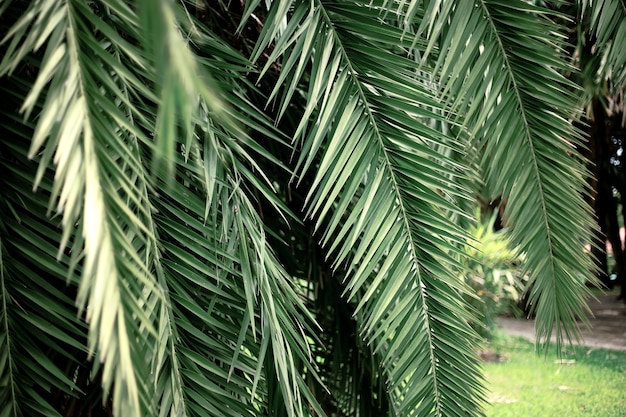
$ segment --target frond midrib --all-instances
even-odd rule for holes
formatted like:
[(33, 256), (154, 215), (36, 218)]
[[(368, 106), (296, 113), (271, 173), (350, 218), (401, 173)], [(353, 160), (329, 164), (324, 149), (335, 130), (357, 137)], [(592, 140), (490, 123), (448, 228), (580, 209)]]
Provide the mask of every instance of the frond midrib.
[[(358, 94), (363, 105), (371, 126), (373, 126), (376, 138), (384, 159), (383, 158), (384, 165), (390, 176), (396, 201), (401, 215), (404, 229), (409, 242), (410, 251), (419, 283), (421, 284), (421, 279), (420, 272), (421, 266), (418, 260), (419, 259), (414, 240), (410, 237), (412, 234), (407, 212), (404, 206), (404, 200), (402, 195), (399, 190), (399, 187), (394, 170), (383, 141), (382, 135), (375, 118), (371, 111), (367, 98), (363, 90), (359, 79), (341, 39), (335, 30), (331, 19), (320, 0), (317, 0), (318, 4), (324, 18), (329, 29), (332, 33), (336, 43), (341, 51), (344, 60), (349, 68), (349, 75), (357, 89)], [(430, 318), (424, 321), (427, 332), (428, 345), (436, 407), (438, 416), (442, 416), (441, 405), (441, 396), (437, 372), (436, 360), (433, 347), (434, 345), (430, 323)], [(429, 310), (426, 303), (426, 297), (424, 285), (417, 285), (421, 293), (422, 310), (427, 318), (429, 318)]]

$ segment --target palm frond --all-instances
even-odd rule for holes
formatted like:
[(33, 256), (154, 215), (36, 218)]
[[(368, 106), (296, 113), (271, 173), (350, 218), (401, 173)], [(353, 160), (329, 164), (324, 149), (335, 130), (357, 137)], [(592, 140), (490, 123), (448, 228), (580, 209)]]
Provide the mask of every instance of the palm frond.
[[(69, 258), (65, 253), (58, 262), (55, 256), (61, 235), (57, 219), (49, 219), (46, 214), (52, 183), (43, 181), (38, 193), (31, 192), (37, 166), (26, 158), (32, 127), (23, 125), (19, 119), (12, 119), (10, 114), (3, 113), (1, 125), (3, 137), (11, 137), (11, 141), (4, 141), (0, 147), (0, 166), (2, 170), (0, 208), (1, 217), (0, 224), (0, 331), (0, 416), (60, 416), (55, 398), (67, 396), (77, 403), (84, 394), (78, 384), (88, 375), (86, 346), (87, 328), (78, 317), (74, 302), (77, 286), (76, 279), (66, 284), (66, 274)], [(14, 79), (13, 88), (0, 90), (5, 98), (5, 105), (19, 107), (14, 95), (27, 86), (20, 79)]]
[[(252, 386), (247, 389), (250, 412), (270, 405), (278, 414), (283, 406), (288, 416), (307, 414), (311, 408), (322, 414), (303, 378), (303, 370), (311, 377), (315, 377), (306, 335), (313, 336), (311, 319), (294, 289), (296, 285), (292, 283), (270, 247), (266, 235), (266, 226), (259, 207), (265, 203), (280, 217), (289, 212), (278, 197), (262, 166), (266, 163), (284, 172), (284, 168), (268, 150), (268, 145), (258, 143), (253, 136), (262, 134), (264, 138), (281, 146), (282, 140), (270, 121), (249, 99), (246, 92), (254, 93), (255, 89), (247, 79), (247, 61), (218, 39), (205, 27), (195, 39), (199, 54), (212, 59), (199, 58), (200, 65), (215, 76), (216, 85), (225, 85), (221, 97), (227, 107), (239, 109), (233, 116), (234, 123), (221, 123), (210, 107), (204, 105), (197, 120), (198, 147), (192, 149), (190, 162), (178, 161), (185, 183), (189, 183), (189, 190), (177, 201), (189, 201), (186, 222), (194, 221), (204, 224), (196, 229), (217, 254), (223, 254), (203, 262), (216, 270), (207, 276), (216, 276), (216, 285), (238, 290), (235, 296), (244, 297), (236, 301), (228, 300), (228, 304), (241, 307), (241, 311), (229, 313), (227, 321), (235, 323), (233, 337), (223, 341), (237, 340), (229, 357), (223, 359), (229, 379), (239, 367), (239, 358), (247, 355), (245, 372), (254, 371), (249, 376)], [(200, 266), (181, 252), (177, 262), (193, 271)], [(206, 317), (205, 328), (215, 329), (215, 335), (223, 335), (224, 329), (217, 329), (214, 320)], [(169, 205), (167, 212), (174, 213), (182, 208)], [(193, 200), (202, 196), (203, 206)], [(187, 288), (188, 282), (179, 284), (179, 288)], [(248, 132), (239, 130), (245, 123)], [(229, 311), (225, 306), (216, 311)], [(243, 378), (239, 385), (245, 386)]]
[[(584, 317), (586, 288), (578, 273), (591, 280), (591, 260), (583, 252), (581, 242), (589, 241), (588, 232), (591, 228), (590, 210), (580, 193), (585, 187), (586, 172), (579, 151), (582, 144), (580, 133), (573, 128), (572, 121), (577, 120), (575, 86), (564, 77), (564, 73), (571, 70), (562, 57), (565, 36), (562, 29), (551, 17), (557, 17), (549, 10), (524, 2), (481, 1), (460, 4), (438, 17), (440, 32), (439, 45), (444, 45), (437, 62), (443, 94), (449, 96), (463, 126), (481, 154), (486, 180), (491, 190), (499, 190), (507, 201), (505, 215), (513, 226), (513, 238), (527, 255), (527, 265), (531, 273), (530, 301), (537, 314), (537, 340), (548, 341), (556, 325), (557, 346), (566, 338), (571, 340), (577, 337), (578, 329), (575, 319)], [(537, 101), (546, 106), (536, 106)]]
[(196, 26), (184, 4), (171, 1), (160, 2), (156, 5), (150, 1), (139, 1), (139, 13), (144, 31), (141, 38), (153, 63), (158, 104), (155, 134), (156, 140), (153, 157), (153, 166), (156, 170), (159, 164), (166, 163), (169, 177), (172, 177), (174, 166), (174, 154), (177, 150), (176, 144), (180, 142), (184, 144), (185, 154), (188, 158), (192, 144), (195, 127), (195, 116), (202, 103), (211, 114), (213, 119), (228, 125), (239, 134), (244, 134), (229, 114), (229, 110), (221, 96), (221, 90), (209, 72), (203, 70), (192, 48), (192, 44), (202, 29)]
[[(184, 381), (187, 408), (214, 414), (224, 405), (228, 407), (226, 415), (257, 415), (263, 412), (275, 390), (281, 391), (287, 415), (306, 415), (306, 409), (300, 399), (300, 393), (305, 392), (307, 403), (315, 404), (302, 380), (299, 363), (311, 363), (305, 336), (308, 318), (304, 308), (283, 270), (267, 245), (262, 224), (255, 210), (241, 188), (244, 184), (229, 184), (230, 170), (218, 168), (225, 176), (217, 179), (213, 202), (221, 210), (210, 210), (210, 216), (204, 217), (206, 203), (203, 189), (178, 187), (171, 190), (169, 198), (161, 198), (155, 204), (161, 214), (157, 219), (164, 248), (164, 262), (177, 335), (174, 344)], [(271, 388), (274, 372), (280, 388)], [(211, 396), (204, 390), (212, 385)]]
[[(50, 163), (54, 161), (56, 176), (50, 203), (63, 217), (63, 233), (60, 243), (60, 254), (68, 243), (72, 243), (72, 265), (81, 265), (81, 277), (77, 299), (90, 324), (89, 352), (96, 352), (103, 365), (102, 379), (106, 398), (111, 387), (115, 414), (144, 415), (153, 407), (148, 383), (150, 348), (149, 338), (156, 338), (155, 316), (160, 296), (147, 254), (152, 250), (154, 238), (146, 227), (146, 221), (150, 216), (150, 204), (146, 197), (149, 186), (141, 157), (140, 140), (147, 144), (144, 133), (127, 120), (145, 118), (145, 109), (130, 105), (129, 95), (150, 96), (143, 83), (129, 68), (131, 63), (141, 69), (148, 67), (139, 50), (123, 39), (109, 20), (103, 20), (86, 4), (74, 2), (31, 3), (30, 10), (13, 27), (8, 36), (11, 42), (2, 64), (1, 73), (13, 72), (27, 54), (44, 46), (41, 69), (22, 106), (26, 118), (35, 113), (38, 119), (29, 153), (30, 158), (40, 154), (40, 167), (34, 185), (39, 185)], [(125, 4), (112, 2), (102, 7), (131, 27), (137, 25), (136, 18)], [(38, 22), (43, 16), (54, 16), (43, 25)], [(118, 129), (108, 130), (110, 125), (118, 125)]]
[[(157, 42), (149, 47), (156, 65), (145, 59), (140, 44), (151, 37), (137, 31), (139, 17), (124, 3), (110, 1), (100, 9), (72, 3), (53, 5), (56, 25), (29, 32), (35, 12), (15, 24), (3, 71), (10, 72), (40, 44), (47, 46), (42, 60), (45, 64), (24, 103), (26, 115), (40, 113), (30, 154), (41, 153), (40, 183), (50, 160), (56, 164), (56, 179), (51, 200), (63, 214), (65, 227), (60, 250), (69, 242), (73, 251), (70, 273), (81, 269), (79, 303), (90, 323), (90, 351), (96, 350), (103, 367), (104, 398), (111, 387), (115, 414), (148, 415), (157, 410), (178, 415), (219, 414), (226, 403), (232, 415), (255, 415), (266, 406), (270, 394), (282, 399), (288, 415), (304, 415), (315, 402), (301, 378), (302, 367), (314, 374), (305, 337), (309, 319), (287, 276), (267, 245), (263, 224), (248, 193), (267, 199), (275, 209), (281, 206), (259, 166), (259, 157), (270, 161), (274, 158), (244, 132), (234, 117), (226, 114), (225, 106), (236, 105), (247, 124), (270, 139), (279, 141), (269, 120), (246, 99), (245, 89), (255, 90), (245, 79), (246, 62), (206, 30), (196, 30), (193, 39), (212, 60), (204, 59), (180, 38), (179, 29), (193, 27), (195, 20), (174, 4), (163, 4), (160, 10), (144, 10), (148, 35), (164, 28), (167, 43), (163, 56)], [(229, 288), (238, 289), (236, 302), (219, 303), (221, 318), (231, 324), (232, 333), (204, 311), (216, 302), (213, 294), (190, 289), (205, 278), (180, 283), (182, 265), (198, 266), (195, 258), (180, 252), (174, 270), (168, 254), (162, 254), (161, 237), (188, 251), (171, 229), (162, 230), (157, 210), (204, 224), (195, 239), (202, 241), (208, 223), (221, 233), (208, 241), (207, 250), (228, 255), (224, 261), (209, 252), (213, 263), (200, 269), (207, 276), (217, 276), (211, 266), (231, 277)], [(201, 210), (185, 213), (189, 208), (164, 209), (160, 196), (173, 193), (173, 184), (190, 193), (177, 201), (190, 201), (191, 196), (202, 198)], [(202, 343), (199, 335), (211, 328), (223, 345), (217, 353), (210, 338)], [(210, 81), (199, 74), (216, 68), (227, 69), (226, 74)], [(224, 385), (220, 394), (210, 399), (206, 391)], [(219, 81), (231, 87), (241, 86), (220, 95)], [(190, 310), (204, 321), (190, 320), (181, 311)], [(154, 169), (161, 159), (170, 164), (167, 170)], [(179, 343), (191, 331), (194, 343)], [(33, 11), (43, 13), (42, 5), (33, 4)], [(179, 115), (168, 111), (182, 104)], [(273, 351), (272, 360), (266, 361), (268, 348)], [(106, 130), (111, 124), (119, 126), (112, 133)], [(148, 132), (156, 132), (156, 146)], [(183, 140), (177, 140), (178, 131), (183, 132)], [(149, 165), (157, 177), (149, 176)], [(177, 223), (178, 230), (189, 224)], [(39, 96), (46, 98), (41, 108)]]
[[(464, 287), (448, 271), (454, 261), (449, 252), (463, 239), (463, 232), (450, 227), (444, 213), (458, 211), (450, 201), (466, 197), (466, 191), (458, 188), (452, 179), (462, 175), (463, 168), (437, 153), (431, 145), (451, 142), (424, 123), (424, 119), (441, 118), (428, 108), (442, 110), (441, 105), (415, 74), (416, 63), (405, 56), (412, 44), (403, 38), (403, 30), (380, 19), (384, 12), (377, 4), (314, 2), (312, 6), (296, 3), (286, 26), (275, 43), (270, 61), (282, 57), (281, 75), (286, 87), (273, 93), (279, 100), (280, 115), (296, 90), (302, 88), (308, 103), (293, 136), (301, 155), (296, 166), (300, 176), (312, 169), (314, 181), (307, 198), (307, 216), (312, 216), (322, 231), (321, 241), (336, 268), (347, 268), (345, 291), (348, 300), (355, 303), (360, 332), (372, 346), (384, 369), (395, 413), (402, 415), (458, 415), (475, 412), (480, 398), (480, 378), (471, 352), (475, 337), (465, 319), (467, 314), (459, 301)], [(268, 16), (269, 27), (274, 28), (273, 20), (282, 18), (281, 10), (288, 9), (287, 2), (274, 2)], [(257, 51), (263, 50), (277, 35), (268, 28), (261, 36)], [(300, 88), (302, 69), (310, 63), (312, 70), (307, 84)]]
[(621, 90), (626, 82), (626, 43), (620, 40), (626, 39), (626, 3), (622, 0), (603, 0), (595, 1), (581, 0), (581, 13), (582, 17), (589, 17), (592, 32), (596, 37), (596, 49), (598, 53), (604, 55), (607, 63), (607, 67), (605, 71), (618, 87), (617, 89)]

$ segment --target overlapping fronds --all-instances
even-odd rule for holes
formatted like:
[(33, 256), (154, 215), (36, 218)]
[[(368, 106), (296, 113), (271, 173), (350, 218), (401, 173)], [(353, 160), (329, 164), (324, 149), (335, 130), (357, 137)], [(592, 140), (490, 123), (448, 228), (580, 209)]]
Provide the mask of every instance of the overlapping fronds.
[(596, 49), (599, 54), (605, 54), (604, 59), (607, 63), (606, 74), (613, 78), (620, 91), (626, 82), (626, 42), (622, 41), (626, 38), (626, 3), (622, 0), (580, 0), (581, 6), (581, 15), (584, 17), (589, 16), (592, 32), (596, 37)]
[[(43, 65), (22, 100), (26, 119), (37, 116), (29, 157), (39, 160), (39, 171), (33, 183), (40, 187), (52, 163), (56, 174), (49, 205), (63, 215), (59, 257), (70, 243), (69, 274), (79, 273), (78, 303), (89, 324), (89, 349), (101, 364), (105, 402), (111, 390), (114, 415), (150, 415), (160, 412), (177, 415), (221, 415), (225, 400), (234, 415), (255, 415), (266, 407), (268, 378), (278, 382), (277, 409), (286, 409), (289, 415), (303, 415), (314, 402), (310, 394), (302, 401), (299, 393), (306, 390), (301, 373), (301, 363), (310, 364), (304, 326), (308, 319), (278, 262), (272, 256), (264, 236), (264, 227), (247, 192), (270, 198), (276, 208), (281, 204), (269, 191), (269, 184), (258, 167), (257, 158), (273, 159), (248, 137), (236, 121), (239, 116), (271, 140), (277, 140), (270, 122), (240, 94), (246, 90), (245, 61), (205, 30), (194, 34), (205, 54), (222, 54), (203, 60), (182, 38), (174, 14), (185, 16), (179, 5), (165, 5), (159, 10), (146, 10), (149, 32), (138, 32), (140, 21), (132, 8), (122, 1), (95, 5), (73, 2), (37, 2), (10, 27), (6, 40), (7, 49), (1, 68), (3, 75), (19, 72), (26, 61), (40, 55)], [(226, 260), (204, 265), (196, 284), (222, 270), (233, 279), (243, 304), (231, 314), (222, 302), (218, 320), (196, 324), (195, 338), (204, 333), (210, 346), (209, 328), (224, 345), (213, 358), (209, 350), (196, 350), (198, 343), (180, 343), (186, 333), (194, 329), (179, 311), (196, 307), (206, 312), (215, 302), (216, 293), (191, 291), (176, 280), (176, 269), (169, 268), (158, 233), (164, 227), (156, 220), (155, 204), (163, 193), (193, 183), (188, 192), (203, 200), (201, 210), (186, 214), (184, 206), (168, 212), (175, 218), (189, 218), (222, 231), (208, 246), (215, 253), (230, 253)], [(216, 80), (203, 77), (204, 69), (227, 67), (226, 83), (232, 90), (222, 97)], [(140, 46), (152, 31), (166, 34), (165, 57), (157, 41), (146, 54)], [(223, 385), (223, 394), (209, 400), (204, 393), (215, 384)], [(176, 265), (198, 264), (193, 254), (188, 252)], [(224, 106), (236, 106), (240, 114), (230, 118)], [(189, 247), (166, 235), (168, 242), (189, 251)], [(202, 375), (207, 370), (218, 374), (218, 382)], [(160, 159), (168, 163), (168, 170), (159, 169)], [(248, 349), (243, 342), (251, 337), (255, 343)], [(191, 17), (182, 22), (188, 28), (195, 22)], [(182, 155), (187, 162), (176, 164), (177, 155)], [(264, 390), (249, 387), (263, 381)], [(249, 377), (237, 375), (242, 366)], [(189, 226), (179, 221), (179, 231)]]
[[(20, 126), (20, 120), (2, 119), (3, 125), (12, 130), (2, 129), (3, 136), (12, 133), (12, 141), (4, 141), (0, 149), (0, 168), (3, 173), (0, 184), (3, 191), (0, 201), (0, 348), (0, 416), (59, 416), (59, 411), (48, 400), (50, 392), (57, 396), (67, 396), (75, 402), (84, 392), (85, 386), (80, 387), (88, 373), (82, 363), (87, 355), (85, 344), (87, 328), (77, 319), (74, 304), (76, 285), (74, 280), (65, 288), (67, 257), (58, 262), (55, 258), (60, 232), (57, 226), (58, 219), (48, 219), (46, 212), (47, 202), (31, 192), (36, 168), (30, 165), (25, 157), (29, 145), (31, 130)], [(39, 193), (49, 196), (51, 184), (45, 180)], [(6, 104), (11, 105), (10, 92), (2, 89)]]
[[(281, 114), (301, 81), (304, 68), (311, 64), (311, 73), (304, 88), (308, 96), (307, 105), (293, 138), (301, 153), (297, 166), (300, 177), (313, 169), (314, 180), (307, 197), (307, 215), (314, 218), (322, 234), (321, 240), (336, 268), (347, 268), (345, 287), (347, 300), (354, 303), (362, 335), (371, 343), (383, 366), (396, 413), (400, 415), (458, 415), (475, 413), (480, 396), (480, 379), (472, 352), (473, 339), (460, 298), (463, 287), (448, 271), (453, 262), (450, 252), (463, 238), (463, 233), (451, 226), (444, 213), (458, 211), (450, 201), (466, 197), (466, 191), (458, 188), (454, 179), (463, 174), (462, 169), (433, 149), (434, 144), (448, 143), (447, 139), (424, 122), (439, 117), (429, 107), (440, 110), (440, 106), (416, 75), (416, 63), (407, 57), (410, 42), (403, 42), (403, 30), (381, 20), (382, 11), (373, 4), (317, 2), (310, 8), (308, 3), (297, 3), (273, 50), (270, 60), (281, 57), (281, 76), (286, 80), (284, 88), (275, 91)], [(285, 2), (275, 2), (267, 19), (279, 19)], [(276, 35), (266, 29), (260, 49)], [(277, 21), (265, 28), (276, 28)]]
[(557, 345), (565, 338), (571, 339), (577, 336), (576, 318), (584, 316), (584, 281), (579, 280), (578, 273), (586, 277), (591, 269), (590, 260), (581, 249), (581, 242), (589, 241), (590, 215), (582, 194), (587, 174), (578, 151), (582, 145), (580, 135), (571, 125), (575, 119), (576, 89), (563, 75), (569, 69), (562, 56), (565, 36), (561, 27), (550, 18), (550, 11), (523, 1), (479, 1), (460, 3), (437, 16), (438, 44), (446, 47), (441, 50), (437, 65), (443, 96), (448, 97), (465, 130), (481, 153), (485, 179), (492, 190), (499, 190), (506, 201), (505, 215), (512, 226), (514, 239), (527, 254), (527, 265), (531, 274), (530, 302), (537, 315), (537, 334), (539, 339), (548, 340), (556, 325)]
[[(29, 119), (41, 96), (43, 104), (36, 114), (37, 121), (29, 156), (40, 155), (40, 165), (36, 186), (51, 161), (55, 166), (55, 183), (52, 191), (51, 206), (63, 215), (63, 237), (60, 242), (60, 252), (71, 240), (73, 264), (81, 263), (80, 283), (77, 298), (80, 311), (85, 310), (89, 328), (89, 352), (97, 354), (97, 361), (103, 363), (102, 379), (105, 399), (111, 387), (115, 414), (142, 415), (154, 409), (149, 387), (150, 362), (157, 333), (156, 318), (159, 304), (164, 301), (153, 271), (153, 257), (156, 253), (154, 232), (151, 228), (151, 204), (148, 199), (149, 186), (140, 146), (149, 142), (143, 128), (150, 125), (155, 99), (142, 78), (150, 75), (149, 66), (140, 50), (132, 44), (133, 28), (138, 25), (137, 18), (125, 3), (111, 2), (104, 7), (105, 19), (86, 4), (79, 2), (44, 2), (31, 4), (31, 9), (11, 29), (7, 37), (10, 43), (2, 65), (2, 72), (12, 72), (31, 51), (42, 50), (43, 65), (21, 109)], [(126, 40), (111, 23), (116, 18), (126, 30)], [(42, 25), (38, 20), (49, 14), (55, 16)], [(138, 98), (145, 101), (130, 104)]]
[[(34, 114), (38, 117), (28, 157), (39, 155), (40, 163), (36, 187), (52, 161), (56, 170), (50, 205), (62, 215), (63, 234), (59, 251), (63, 252), (68, 242), (72, 242), (72, 264), (81, 264), (81, 276), (77, 298), (80, 310), (85, 310), (89, 328), (89, 352), (97, 354), (97, 361), (103, 363), (102, 381), (106, 398), (111, 387), (115, 414), (128, 413), (138, 416), (153, 409), (151, 396), (144, 381), (149, 380), (149, 360), (156, 335), (155, 314), (161, 293), (152, 273), (151, 254), (154, 249), (152, 231), (148, 229), (151, 214), (147, 193), (148, 187), (137, 138), (144, 136), (139, 123), (135, 124), (130, 120), (146, 117), (144, 108), (134, 109), (129, 103), (131, 96), (151, 97), (144, 83), (130, 67), (148, 68), (141, 53), (86, 4), (79, 2), (32, 2), (28, 11), (11, 28), (6, 38), (9, 43), (1, 68), (3, 74), (14, 72), (31, 51), (40, 52), (43, 64), (21, 108), (27, 118)], [(126, 27), (131, 28), (138, 23), (127, 4), (111, 2), (108, 18), (121, 17)], [(39, 97), (44, 104), (38, 109)], [(40, 21), (48, 15), (45, 25)]]
[[(501, 192), (518, 242), (527, 255), (540, 338), (547, 338), (556, 324), (558, 338), (575, 336), (574, 318), (582, 315), (583, 283), (576, 278), (590, 267), (581, 250), (589, 214), (581, 196), (585, 174), (578, 152), (580, 138), (570, 123), (577, 118), (575, 88), (561, 75), (570, 69), (562, 55), (564, 38), (553, 11), (522, 1), (270, 1), (230, 2), (15, 0), (0, 4), (2, 92), (11, 104), (2, 113), (0, 163), (0, 416), (85, 415), (95, 410), (118, 416), (278, 416), (349, 415), (456, 416), (479, 415), (483, 392), (472, 332), (457, 261), (468, 238), (458, 225), (473, 214), (472, 168), (479, 164), (491, 189)], [(619, 9), (619, 1), (589, 3), (599, 42), (611, 46), (608, 60), (617, 72), (623, 55), (609, 37), (622, 29), (600, 4)]]
[[(215, 86), (228, 86), (219, 96), (224, 108), (236, 108), (239, 112), (227, 115), (226, 124), (209, 104), (202, 104), (192, 122), (196, 124), (194, 140), (174, 158), (176, 170), (181, 177), (173, 188), (168, 178), (159, 178), (156, 190), (161, 196), (153, 201), (158, 214), (155, 218), (159, 239), (164, 251), (162, 261), (164, 277), (163, 285), (171, 296), (171, 330), (161, 324), (160, 338), (174, 337), (176, 341), (170, 341), (170, 352), (157, 355), (166, 382), (168, 371), (179, 375), (183, 380), (186, 412), (192, 415), (255, 415), (283, 410), (290, 416), (307, 414), (310, 408), (319, 408), (304, 383), (302, 369), (307, 368), (310, 375), (315, 374), (306, 339), (312, 323), (280, 264), (272, 253), (265, 235), (265, 226), (256, 209), (263, 199), (279, 215), (283, 210), (258, 162), (273, 161), (274, 157), (241, 129), (246, 125), (269, 140), (280, 144), (280, 139), (269, 121), (246, 97), (246, 89), (255, 90), (246, 80), (247, 61), (205, 29), (194, 38), (195, 47), (207, 58), (198, 58), (199, 67), (215, 74)], [(164, 401), (169, 400), (166, 388), (161, 394)]]
[[(277, 388), (271, 387), (266, 372), (276, 372), (287, 405), (288, 415), (307, 415), (298, 393), (302, 390), (306, 391), (296, 363), (310, 363), (304, 329), (298, 330), (292, 311), (295, 303), (300, 304), (282, 270), (276, 270), (278, 262), (268, 263), (273, 259), (265, 244), (262, 229), (252, 228), (253, 224), (248, 224), (251, 206), (237, 190), (229, 203), (228, 193), (234, 191), (225, 184), (219, 184), (219, 202), (225, 209), (222, 216), (211, 216), (204, 222), (202, 218), (205, 202), (202, 196), (187, 190), (173, 191), (168, 198), (160, 201), (157, 205), (161, 214), (158, 219), (165, 251), (164, 261), (179, 340), (175, 345), (185, 381), (188, 408), (198, 413), (203, 408), (212, 415), (245, 415), (252, 416), (266, 413), (264, 406)], [(279, 404), (272, 404), (272, 408), (282, 408)], [(220, 404), (226, 404), (226, 409), (221, 409)], [(264, 366), (270, 366), (270, 370), (264, 371)]]

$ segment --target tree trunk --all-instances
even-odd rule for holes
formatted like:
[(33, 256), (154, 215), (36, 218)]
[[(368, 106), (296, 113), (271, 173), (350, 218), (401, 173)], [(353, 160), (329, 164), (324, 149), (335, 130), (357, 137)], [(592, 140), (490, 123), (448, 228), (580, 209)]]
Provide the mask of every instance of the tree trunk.
[(618, 219), (617, 214), (617, 201), (613, 193), (612, 186), (609, 185), (608, 195), (605, 196), (606, 212), (606, 226), (607, 237), (612, 247), (612, 252), (615, 262), (615, 266), (611, 272), (617, 274), (617, 278), (616, 282), (624, 287), (623, 283), (624, 277), (624, 252), (622, 249), (622, 245), (620, 236)]
[(593, 163), (589, 170), (594, 174), (590, 181), (590, 188), (592, 195), (592, 205), (599, 226), (597, 231), (594, 235), (594, 241), (591, 250), (595, 260), (598, 271), (598, 278), (606, 287), (611, 287), (612, 283), (609, 278), (606, 248), (606, 240), (609, 233), (608, 222), (612, 192), (607, 166), (609, 162), (610, 154), (607, 144), (606, 114), (601, 102), (598, 98), (593, 98), (593, 113), (590, 117), (589, 142), (588, 158)]

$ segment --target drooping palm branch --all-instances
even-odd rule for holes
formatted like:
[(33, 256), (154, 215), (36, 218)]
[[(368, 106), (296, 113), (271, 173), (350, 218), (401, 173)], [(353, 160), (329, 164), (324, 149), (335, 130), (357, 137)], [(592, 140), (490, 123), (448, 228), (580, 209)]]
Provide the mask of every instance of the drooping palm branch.
[[(454, 109), (459, 113), (467, 133), (481, 152), (485, 178), (492, 189), (500, 190), (507, 199), (505, 215), (513, 226), (513, 236), (519, 246), (527, 253), (531, 288), (530, 301), (532, 309), (538, 312), (537, 331), (539, 339), (548, 340), (556, 324), (557, 346), (566, 338), (576, 338), (577, 331), (576, 318), (584, 318), (584, 283), (576, 278), (577, 272), (590, 270), (589, 258), (580, 250), (580, 242), (589, 242), (589, 211), (584, 202), (582, 192), (587, 174), (578, 151), (584, 145), (580, 135), (572, 126), (572, 120), (577, 120), (575, 86), (563, 76), (570, 69), (563, 56), (564, 29), (551, 19), (549, 10), (523, 2), (482, 1), (457, 7), (438, 16), (435, 25), (441, 32), (440, 45), (448, 45), (437, 64), (444, 94), (452, 97)], [(549, 105), (544, 107), (535, 105), (538, 101)], [(461, 46), (456, 39), (467, 39)]]

